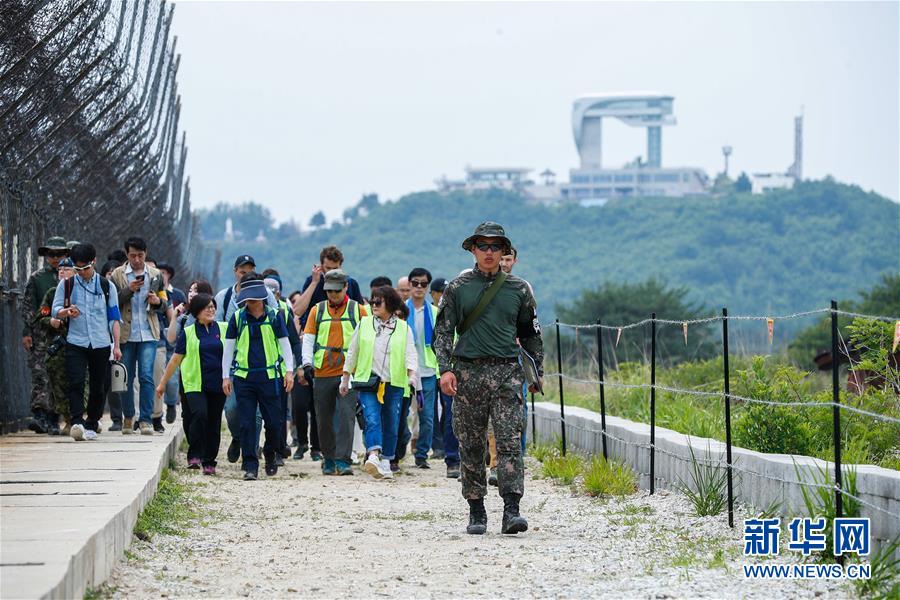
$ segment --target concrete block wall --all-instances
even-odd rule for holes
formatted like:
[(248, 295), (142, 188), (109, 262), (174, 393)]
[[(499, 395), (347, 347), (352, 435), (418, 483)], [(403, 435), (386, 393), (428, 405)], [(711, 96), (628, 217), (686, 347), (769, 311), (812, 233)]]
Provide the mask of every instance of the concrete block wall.
[[(732, 446), (733, 479), (735, 500), (761, 510), (777, 509), (776, 513), (786, 516), (806, 514), (800, 482), (832, 485), (833, 479), (833, 463), (805, 456), (767, 454)], [(679, 487), (684, 483), (690, 485), (691, 449), (697, 461), (718, 469), (726, 469), (726, 447), (724, 443), (707, 438), (693, 437), (664, 428), (656, 427), (655, 489)], [(641, 489), (649, 488), (650, 461), (649, 457), (650, 425), (607, 415), (606, 422), (608, 455), (631, 466), (638, 475)], [(857, 496), (866, 502), (900, 516), (900, 472), (870, 465), (855, 465)], [(601, 418), (599, 413), (578, 407), (565, 407), (567, 450), (587, 455), (602, 454)], [(536, 403), (534, 413), (535, 433), (530, 414), (528, 421), (529, 439), (547, 443), (561, 435), (560, 406), (549, 403)], [(863, 505), (860, 512), (861, 516), (871, 518), (871, 534), (880, 543), (900, 536), (900, 519)], [(806, 486), (807, 494), (815, 494), (816, 488)], [(823, 482), (823, 469), (828, 479)]]

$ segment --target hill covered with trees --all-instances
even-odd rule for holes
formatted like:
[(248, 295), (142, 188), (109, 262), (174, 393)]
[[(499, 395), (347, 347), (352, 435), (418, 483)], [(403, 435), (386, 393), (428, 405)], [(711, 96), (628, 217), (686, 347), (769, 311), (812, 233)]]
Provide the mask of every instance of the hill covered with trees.
[[(220, 285), (231, 280), (230, 266), (234, 255), (246, 252), (254, 255), (260, 268), (273, 266), (281, 271), (288, 291), (300, 286), (323, 245), (337, 244), (347, 257), (346, 268), (366, 289), (370, 278), (385, 274), (395, 281), (415, 266), (426, 266), (435, 276), (452, 277), (472, 264), (472, 258), (459, 245), (481, 220), (501, 222), (521, 254), (515, 271), (533, 284), (544, 320), (557, 314), (556, 306), (569, 305), (584, 291), (608, 282), (635, 283), (654, 278), (672, 286), (687, 288), (689, 301), (710, 312), (726, 305), (731, 314), (778, 314), (827, 306), (830, 299), (856, 299), (860, 289), (870, 288), (885, 274), (900, 271), (900, 205), (861, 188), (828, 181), (799, 183), (795, 188), (762, 195), (734, 194), (721, 197), (683, 198), (641, 198), (614, 200), (601, 207), (532, 205), (518, 195), (497, 190), (473, 193), (416, 192), (393, 202), (377, 203), (369, 195), (346, 213), (344, 221), (301, 234), (295, 227), (267, 228), (268, 241), (220, 242), (223, 252), (218, 274)], [(297, 215), (297, 221), (307, 222), (312, 215)]]

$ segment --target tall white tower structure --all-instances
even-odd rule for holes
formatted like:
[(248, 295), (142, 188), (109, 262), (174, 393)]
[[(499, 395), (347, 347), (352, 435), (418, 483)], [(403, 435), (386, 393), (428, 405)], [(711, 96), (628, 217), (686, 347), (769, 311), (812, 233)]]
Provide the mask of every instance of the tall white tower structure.
[[(570, 171), (570, 182), (561, 188), (563, 198), (578, 200), (601, 200), (616, 197), (647, 196), (680, 196), (705, 193), (707, 189), (707, 175), (699, 168), (664, 168), (662, 164), (662, 127), (676, 124), (673, 112), (674, 97), (654, 92), (632, 92), (628, 93), (607, 93), (586, 95), (575, 99), (572, 112), (573, 135), (580, 157), (580, 167)], [(647, 134), (646, 160), (639, 159), (620, 168), (605, 168), (603, 164), (603, 122), (604, 118), (615, 118), (632, 127), (645, 127)]]

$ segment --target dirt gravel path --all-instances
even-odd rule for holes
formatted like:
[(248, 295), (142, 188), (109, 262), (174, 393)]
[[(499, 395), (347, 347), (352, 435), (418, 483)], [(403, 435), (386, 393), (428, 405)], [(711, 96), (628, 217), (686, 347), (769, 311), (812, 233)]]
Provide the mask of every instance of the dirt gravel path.
[(432, 461), (432, 470), (413, 469), (407, 460), (404, 471), (395, 481), (377, 481), (359, 471), (353, 477), (323, 477), (316, 462), (289, 460), (276, 477), (243, 482), (238, 467), (223, 461), (215, 478), (184, 469), (185, 457), (181, 452), (176, 476), (204, 499), (209, 516), (180, 536), (157, 535), (147, 542), (137, 539), (104, 588), (114, 598), (206, 597), (354, 597), (631, 597), (654, 598), (691, 597), (767, 598), (780, 597), (849, 597), (853, 590), (844, 582), (751, 581), (743, 578), (740, 529), (729, 530), (722, 517), (696, 518), (683, 495), (663, 492), (651, 497), (643, 491), (621, 500), (598, 500), (575, 494), (571, 488), (537, 478), (541, 465), (529, 457), (523, 513), (529, 519), (530, 531), (517, 537), (498, 534), (503, 504), (494, 487), (488, 499), (489, 531), (485, 536), (466, 536), (467, 508), (456, 481), (445, 478), (443, 463)]

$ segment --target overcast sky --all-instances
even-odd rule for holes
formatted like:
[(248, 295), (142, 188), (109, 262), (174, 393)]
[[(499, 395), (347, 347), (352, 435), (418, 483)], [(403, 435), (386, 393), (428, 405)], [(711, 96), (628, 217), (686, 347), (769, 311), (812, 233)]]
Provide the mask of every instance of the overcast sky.
[[(721, 145), (733, 145), (731, 172), (784, 171), (793, 161), (793, 117), (803, 109), (805, 124), (804, 177), (820, 178), (828, 174), (897, 200), (900, 157), (898, 3), (459, 3), (342, 3), (178, 2), (172, 27), (182, 56), (178, 80), (183, 103), (181, 124), (187, 133), (193, 206), (253, 199), (270, 207), (279, 222), (292, 218), (305, 225), (317, 209), (334, 218), (368, 192), (387, 200), (434, 187), (434, 178), (461, 177), (465, 166), (522, 166), (556, 171), (564, 181), (578, 161), (571, 128), (572, 100), (585, 93), (649, 90), (673, 95), (677, 125), (663, 129), (663, 166), (698, 166), (713, 175), (722, 169)], [(645, 152), (646, 132), (607, 120), (604, 124), (604, 164), (614, 168)]]

